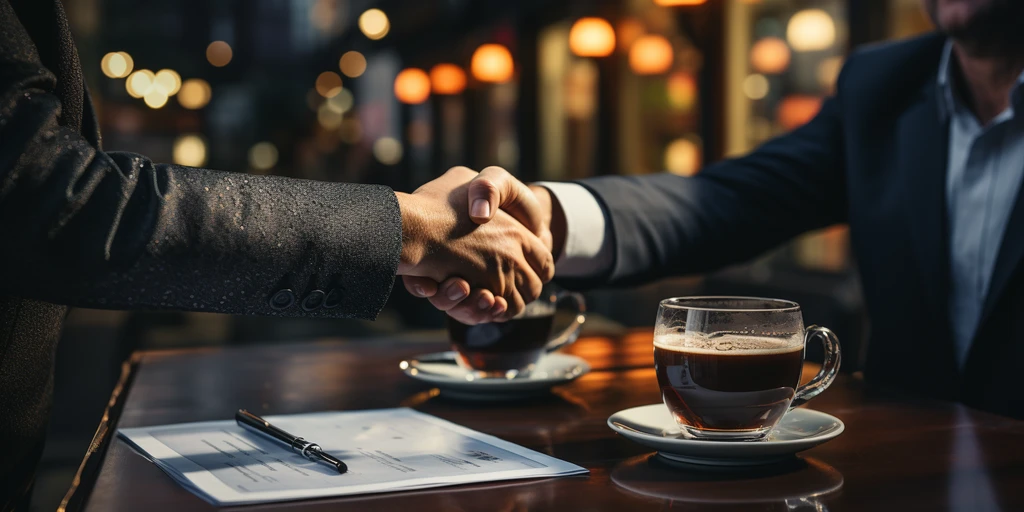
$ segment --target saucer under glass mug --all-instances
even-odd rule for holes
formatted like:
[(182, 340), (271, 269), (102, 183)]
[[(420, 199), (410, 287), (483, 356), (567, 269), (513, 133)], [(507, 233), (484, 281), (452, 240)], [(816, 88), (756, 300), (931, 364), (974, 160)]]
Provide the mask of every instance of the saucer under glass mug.
[[(539, 298), (527, 305), (521, 314), (505, 322), (487, 323), (470, 326), (448, 317), (449, 337), (456, 355), (456, 362), (465, 369), (472, 370), (474, 378), (498, 378), (509, 379), (528, 376), (542, 357), (574, 342), (578, 337), (585, 319), (586, 306), (581, 294), (558, 290), (549, 284), (543, 290)], [(572, 323), (557, 333), (552, 333), (556, 313), (562, 305), (571, 305)]]
[[(804, 328), (800, 306), (796, 302), (774, 299), (739, 297), (682, 297), (663, 300), (660, 304), (654, 333), (654, 350), (656, 374), (664, 403), (685, 435), (696, 439), (745, 441), (763, 439), (791, 408), (803, 404), (826, 389), (836, 376), (841, 357), (838, 339), (829, 329), (815, 326)], [(816, 338), (823, 342), (825, 358), (820, 372), (806, 384), (800, 385), (806, 342)]]

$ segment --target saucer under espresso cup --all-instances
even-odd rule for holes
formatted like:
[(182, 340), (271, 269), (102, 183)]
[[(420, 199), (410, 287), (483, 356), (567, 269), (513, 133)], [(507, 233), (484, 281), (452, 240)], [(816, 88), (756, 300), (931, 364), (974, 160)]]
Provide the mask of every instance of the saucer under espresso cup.
[(608, 426), (628, 439), (656, 450), (664, 462), (671, 464), (729, 466), (750, 466), (776, 463), (835, 438), (844, 431), (845, 425), (838, 418), (822, 412), (801, 408), (789, 410), (770, 433), (760, 440), (748, 441), (729, 441), (694, 439), (682, 431), (664, 404), (653, 404), (619, 411), (608, 418)]
[(459, 399), (483, 401), (513, 400), (531, 397), (548, 392), (553, 386), (569, 383), (590, 371), (590, 367), (585, 360), (573, 355), (561, 353), (553, 353), (543, 356), (537, 363), (532, 372), (526, 375), (511, 375), (507, 377), (480, 377), (473, 371), (458, 364), (456, 352), (450, 351), (425, 355), (403, 361), (398, 365), (407, 376), (440, 388), (442, 396)]

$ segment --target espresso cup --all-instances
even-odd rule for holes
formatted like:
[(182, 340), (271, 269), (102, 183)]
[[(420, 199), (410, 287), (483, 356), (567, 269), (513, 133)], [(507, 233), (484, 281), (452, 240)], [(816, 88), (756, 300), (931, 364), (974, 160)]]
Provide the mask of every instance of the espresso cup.
[[(826, 389), (834, 379), (839, 368), (841, 356), (838, 340), (830, 330), (816, 326), (804, 327), (800, 306), (796, 302), (774, 299), (738, 297), (682, 297), (663, 300), (659, 307), (654, 336), (655, 369), (663, 400), (682, 431), (693, 438), (715, 440), (751, 440), (765, 437), (790, 408), (803, 404)], [(820, 372), (806, 384), (800, 385), (806, 342), (818, 337), (824, 345), (825, 360)]]
[[(508, 321), (473, 325), (467, 325), (448, 317), (449, 336), (459, 365), (474, 372), (475, 376), (481, 378), (490, 377), (511, 378), (528, 375), (544, 354), (555, 351), (574, 342), (578, 337), (585, 319), (585, 303), (581, 294), (555, 290), (550, 286), (546, 286), (539, 298), (526, 306), (523, 312)], [(556, 312), (561, 304), (572, 303), (573, 322), (556, 335), (551, 333)]]

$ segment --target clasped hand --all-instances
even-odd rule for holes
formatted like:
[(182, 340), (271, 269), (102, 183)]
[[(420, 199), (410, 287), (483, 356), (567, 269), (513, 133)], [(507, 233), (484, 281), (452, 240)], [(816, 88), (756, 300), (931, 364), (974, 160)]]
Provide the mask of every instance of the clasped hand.
[(411, 194), (397, 193), (402, 216), (403, 246), (398, 270), (408, 291), (415, 296), (428, 298), (433, 305), (461, 322), (469, 324), (506, 320), (518, 314), (541, 293), (543, 284), (553, 279), (552, 234), (550, 230), (550, 199), (545, 193), (539, 197), (534, 191), (499, 167), (489, 167), (478, 173), (465, 167), (454, 167), (438, 178), (422, 186)]

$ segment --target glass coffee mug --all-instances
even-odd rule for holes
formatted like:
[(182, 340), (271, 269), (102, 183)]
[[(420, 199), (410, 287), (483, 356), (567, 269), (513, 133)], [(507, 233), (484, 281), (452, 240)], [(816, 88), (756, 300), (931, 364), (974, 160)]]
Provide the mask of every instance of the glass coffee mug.
[[(654, 334), (655, 369), (664, 402), (682, 430), (694, 438), (713, 440), (753, 440), (765, 437), (790, 408), (803, 404), (826, 389), (836, 377), (841, 357), (838, 339), (828, 328), (813, 326), (804, 328), (800, 306), (796, 302), (774, 299), (735, 297), (683, 297), (663, 300), (660, 304)], [(824, 346), (825, 359), (821, 371), (807, 384), (800, 386), (805, 343), (813, 338), (820, 338)]]
[[(578, 337), (585, 319), (586, 306), (581, 294), (564, 291), (557, 291), (550, 285), (545, 287), (538, 299), (526, 305), (524, 311), (511, 320), (498, 323), (487, 323), (470, 326), (448, 317), (449, 336), (457, 356), (456, 360), (461, 367), (475, 371), (474, 375), (479, 378), (493, 377), (508, 378), (527, 376), (544, 354), (555, 351), (574, 342)], [(572, 303), (573, 319), (570, 325), (554, 336), (551, 332), (556, 312), (561, 304)]]

